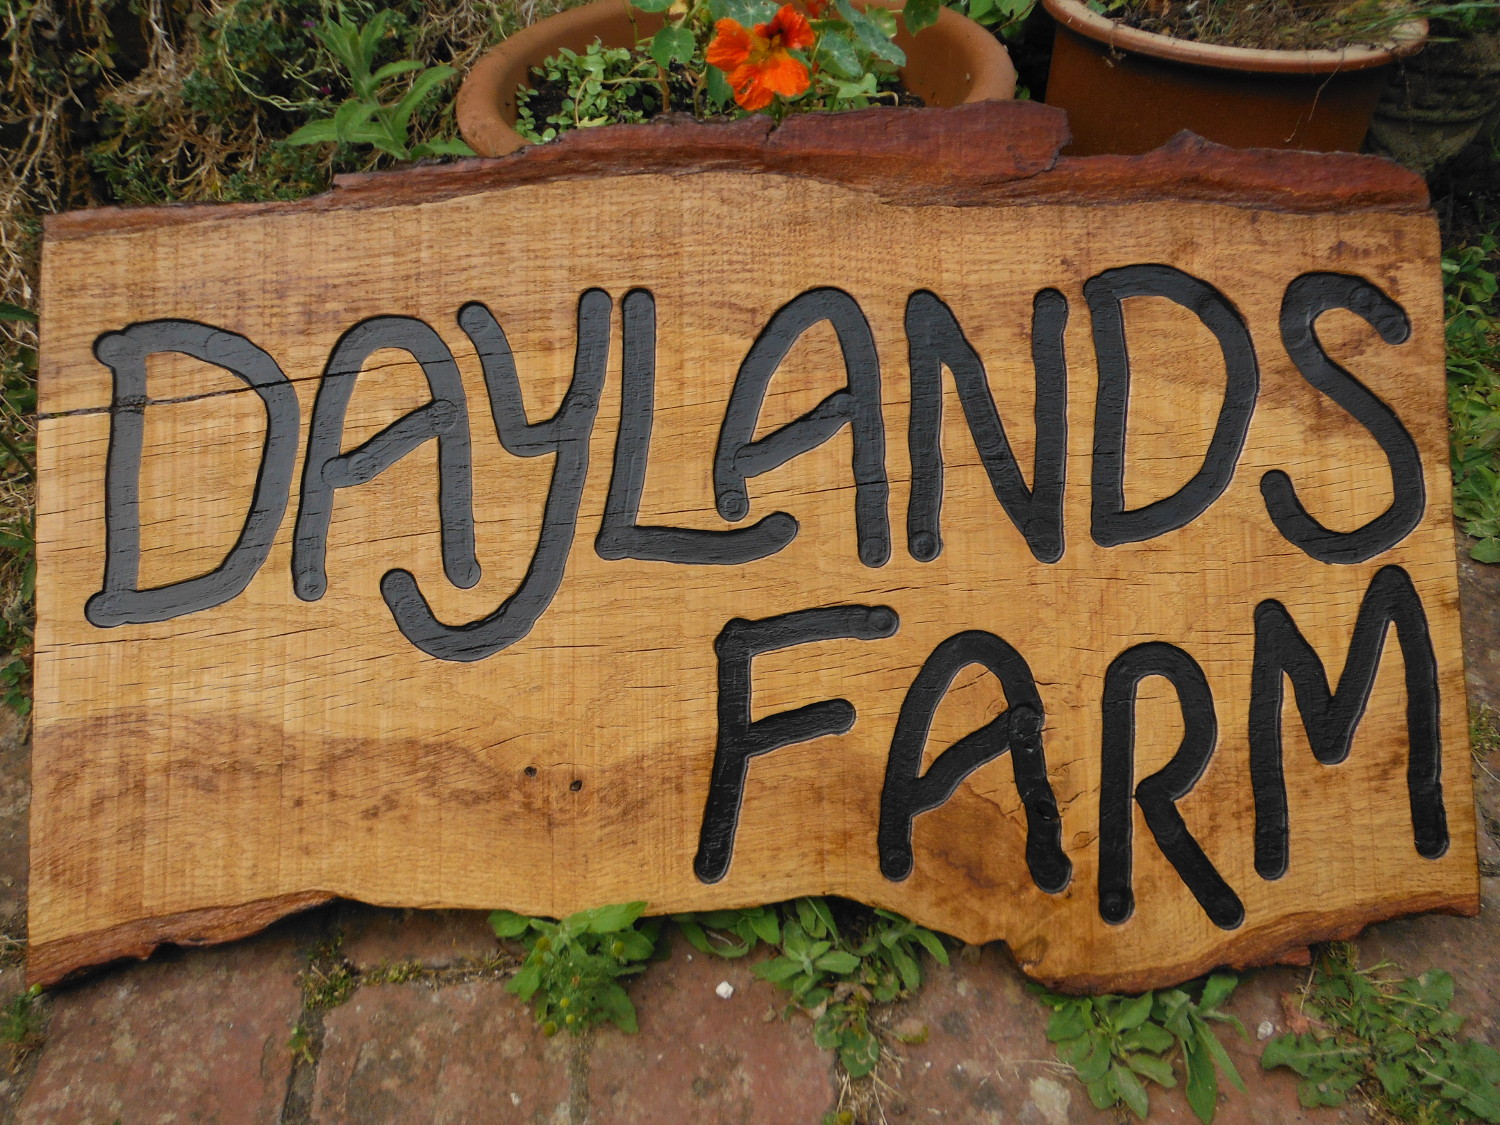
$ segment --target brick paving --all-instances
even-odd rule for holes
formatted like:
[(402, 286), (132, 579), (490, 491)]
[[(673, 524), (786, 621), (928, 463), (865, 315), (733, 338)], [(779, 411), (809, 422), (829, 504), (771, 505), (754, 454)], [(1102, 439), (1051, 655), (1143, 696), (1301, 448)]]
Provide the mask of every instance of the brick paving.
[[(286, 921), (255, 937), (216, 948), (164, 952), (146, 962), (112, 967), (53, 992), (41, 1005), (46, 1021), (42, 1048), (0, 1072), (0, 1121), (31, 1125), (367, 1125), (495, 1123), (521, 1125), (817, 1125), (849, 1098), (830, 1053), (814, 1046), (807, 1017), (781, 1018), (782, 994), (753, 976), (750, 963), (703, 957), (674, 937), (670, 957), (630, 984), (641, 1026), (634, 1037), (607, 1027), (582, 1038), (540, 1036), (526, 1008), (503, 988), (508, 964), (480, 912), (383, 910), (344, 902)], [(1116, 1118), (1096, 1110), (1045, 1041), (1046, 1012), (1031, 998), (1003, 946), (956, 950), (951, 969), (932, 965), (922, 991), (884, 1013), (896, 1058), (883, 1068), (873, 1120), (900, 1123), (1102, 1125)], [(1438, 965), (1454, 972), (1467, 1029), (1500, 1047), (1500, 754), (1479, 772), (1485, 912), (1480, 918), (1421, 917), (1374, 926), (1359, 942), (1366, 964), (1387, 957), (1413, 972)], [(1308, 1112), (1297, 1104), (1292, 1076), (1259, 1069), (1260, 1037), (1282, 1031), (1282, 996), (1301, 985), (1307, 970), (1274, 969), (1245, 974), (1229, 1007), (1249, 1029), (1251, 1041), (1224, 1036), (1249, 1092), (1226, 1090), (1217, 1119), (1221, 1125), (1363, 1122), (1358, 1106)], [(0, 920), (11, 939), (23, 937), (28, 754), (22, 723), (0, 719)], [(1465, 562), (1460, 567), (1471, 698), (1500, 707), (1500, 570)], [(309, 958), (332, 935), (342, 936), (341, 955), (355, 971), (371, 975), (414, 962), (424, 970), (402, 984), (364, 983), (337, 1007), (308, 1009), (298, 980)], [(1152, 1088), (1152, 1121), (1193, 1122), (1182, 1092)], [(0, 948), (0, 999), (21, 991), (20, 971)], [(307, 1028), (306, 1053), (294, 1053), (290, 1037), (296, 1026)], [(734, 988), (727, 1000), (716, 991), (722, 981)]]
[(301, 960), (295, 926), (280, 925), (259, 936), (213, 949), (167, 953), (143, 964), (111, 969), (55, 993), (45, 1047), (13, 1119), (20, 1125), (57, 1125), (88, 1122), (173, 1125), (180, 1121), (221, 1125), (275, 1125), (279, 1122), (293, 1060), (286, 1041), (303, 1005), (296, 977)]
[(492, 980), (478, 980), (443, 986), (419, 984), (363, 986), (347, 1003), (328, 1012), (324, 1019), (324, 1038), (311, 1110), (312, 1120), (329, 1125), (366, 1125), (373, 1122), (430, 1122), (434, 1125), (467, 1125), (472, 1122), (563, 1123), (570, 1121), (571, 1077), (578, 1046), (564, 1038), (545, 1039), (536, 1028), (527, 1007)]

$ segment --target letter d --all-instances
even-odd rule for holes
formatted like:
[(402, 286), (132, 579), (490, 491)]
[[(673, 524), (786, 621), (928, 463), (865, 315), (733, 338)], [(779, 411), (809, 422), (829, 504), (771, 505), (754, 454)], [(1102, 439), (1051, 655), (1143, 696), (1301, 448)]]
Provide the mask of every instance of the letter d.
[[(295, 461), (300, 415), (295, 389), (270, 355), (243, 336), (187, 320), (165, 319), (139, 323), (101, 336), (94, 345), (95, 354), (114, 376), (111, 427), (105, 483), (106, 543), (103, 589), (88, 600), (84, 613), (91, 624), (100, 627), (158, 622), (217, 606), (242, 593), (266, 559), (286, 509)], [(207, 574), (144, 590), (139, 588), (140, 536), (139, 489), (143, 447), (148, 355), (173, 351), (225, 368), (255, 391), (266, 408), (267, 424), (258, 477), (249, 514), (238, 539), (219, 566)]]

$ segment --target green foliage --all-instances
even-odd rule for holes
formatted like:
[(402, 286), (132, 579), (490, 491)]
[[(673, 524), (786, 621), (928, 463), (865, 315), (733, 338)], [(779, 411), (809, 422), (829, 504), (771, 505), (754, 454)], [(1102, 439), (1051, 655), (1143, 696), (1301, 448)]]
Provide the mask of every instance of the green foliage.
[(781, 940), (780, 912), (773, 905), (732, 910), (723, 910), (676, 915), (673, 919), (686, 939), (698, 950), (727, 958), (742, 957), (750, 952), (761, 942), (770, 945), (779, 945)]
[(949, 5), (1009, 41), (1018, 35), (1023, 24), (1036, 8), (1037, 0), (950, 0)]
[(336, 933), (317, 944), (308, 956), (308, 966), (299, 976), (305, 1007), (316, 1010), (337, 1007), (348, 1001), (359, 984), (355, 968), (342, 954), (343, 933)]
[(779, 906), (675, 916), (687, 940), (701, 951), (728, 957), (742, 957), (761, 943), (777, 948), (778, 954), (755, 966), (755, 974), (792, 994), (788, 1010), (801, 1009), (814, 1018), (814, 1041), (824, 1049), (836, 1050), (844, 1069), (855, 1079), (871, 1073), (881, 1058), (881, 1045), (870, 1019), (871, 1004), (888, 1002), (919, 988), (921, 981), (920, 954), (924, 950), (944, 965), (948, 963), (947, 952), (938, 936), (893, 913), (878, 910), (841, 928), (826, 898), (803, 898)]
[[(452, 66), (427, 66), (414, 59), (400, 59), (375, 67), (380, 48), (394, 13), (381, 9), (361, 27), (348, 17), (324, 21), (317, 30), (318, 37), (343, 69), (353, 92), (330, 117), (310, 121), (286, 139), (291, 146), (330, 143), (370, 145), (396, 159), (404, 161), (443, 155), (475, 155), (463, 141), (453, 138), (440, 138), (413, 144), (409, 135), (412, 117), (425, 98), (457, 73)], [(406, 90), (397, 96), (390, 90), (392, 81), (399, 78)]]
[(489, 922), (498, 938), (520, 938), (529, 951), (521, 967), (505, 988), (533, 1004), (543, 1032), (550, 1037), (563, 1027), (576, 1035), (607, 1018), (624, 1032), (638, 1031), (635, 1010), (618, 978), (641, 972), (655, 951), (660, 922), (654, 919), (640, 920), (647, 903), (636, 902), (585, 910), (554, 922), (502, 910), (491, 913)]
[(637, 123), (643, 121), (661, 105), (656, 63), (649, 58), (625, 48), (605, 48), (596, 40), (581, 55), (565, 48), (532, 71), (540, 81), (551, 83), (566, 91), (558, 111), (537, 122), (533, 96), (519, 97), (516, 131), (528, 139), (539, 143), (552, 140), (560, 131), (609, 123)]
[[(30, 656), (33, 635), (36, 568), (34, 524), (31, 509), (35, 443), (31, 422), (36, 406), (36, 354), (32, 348), (7, 343), (0, 346), (0, 702), (23, 716), (30, 712)], [(32, 312), (9, 304), (0, 306), (0, 319), (15, 322), (36, 320)]]
[(1220, 1010), (1238, 984), (1232, 974), (1214, 974), (1202, 983), (1130, 996), (1067, 997), (1034, 986), (1033, 990), (1052, 1011), (1046, 1035), (1057, 1047), (1059, 1058), (1073, 1068), (1097, 1109), (1125, 1105), (1143, 1121), (1149, 1112), (1148, 1081), (1169, 1088), (1177, 1085), (1176, 1063), (1180, 1063), (1185, 1080), (1185, 1092), (1192, 1111), (1206, 1125), (1215, 1118), (1220, 1071), (1242, 1092), (1245, 1086), (1211, 1025), (1225, 1022), (1245, 1034), (1239, 1019)]
[(35, 985), (13, 996), (0, 1014), (0, 1040), (10, 1047), (14, 1055), (22, 1055), (31, 1051), (40, 1045), (42, 1039), (43, 1011), (38, 1002), (42, 994), (41, 986)]
[(315, 1058), (312, 1034), (304, 1023), (299, 1022), (293, 1028), (287, 1045), (294, 1062), (306, 1065), (311, 1065), (315, 1062)]
[[(97, 203), (149, 204), (190, 200), (234, 201), (297, 198), (327, 187), (331, 173), (380, 167), (396, 158), (370, 145), (290, 145), (287, 138), (310, 119), (331, 117), (343, 102), (356, 98), (352, 75), (319, 34), (326, 25), (368, 28), (382, 9), (389, 9), (365, 71), (371, 76), (392, 62), (417, 58), (430, 65), (390, 77), (377, 95), (393, 109), (409, 89), (416, 71), (447, 66), (460, 72), (527, 12), (545, 16), (559, 0), (529, 0), (526, 5), (477, 5), (468, 0), (158, 0), (147, 6), (131, 0), (94, 0), (77, 5), (41, 0), (22, 18), (0, 22), (0, 86), (17, 117), (0, 110), (0, 122), (29, 121), (28, 148), (12, 163), (34, 179), (26, 186), (41, 211)], [(419, 97), (405, 135), (409, 152), (453, 133), (452, 107), (447, 98)]]
[(1470, 735), (1472, 756), (1481, 761), (1500, 749), (1500, 715), (1495, 710), (1484, 704), (1471, 705), (1470, 718)]
[(1451, 466), (1454, 479), (1454, 513), (1466, 533), (1480, 540), (1470, 548), (1472, 557), (1483, 562), (1500, 562), (1500, 317), (1497, 313), (1497, 257), (1500, 253), (1495, 235), (1485, 235), (1476, 244), (1444, 253), (1442, 266), (1445, 284), (1447, 368), (1451, 442)]
[(1280, 1036), (1267, 1043), (1262, 1059), (1263, 1068), (1287, 1067), (1302, 1077), (1297, 1093), (1304, 1107), (1341, 1105), (1357, 1086), (1401, 1120), (1431, 1125), (1455, 1125), (1472, 1119), (1500, 1123), (1500, 1052), (1477, 1040), (1456, 1038), (1464, 1020), (1449, 1009), (1454, 993), (1453, 977), (1443, 970), (1432, 970), (1413, 978), (1380, 974), (1385, 964), (1361, 971), (1350, 944), (1331, 945), (1321, 956), (1302, 1011), (1309, 1029)]

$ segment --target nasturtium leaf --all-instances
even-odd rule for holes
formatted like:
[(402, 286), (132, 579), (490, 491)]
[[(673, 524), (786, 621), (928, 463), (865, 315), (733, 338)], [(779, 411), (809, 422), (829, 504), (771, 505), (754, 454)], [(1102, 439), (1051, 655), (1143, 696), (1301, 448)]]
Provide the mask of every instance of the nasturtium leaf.
[(692, 31), (685, 27), (677, 27), (667, 26), (662, 28), (653, 36), (650, 46), (650, 54), (660, 67), (667, 68), (674, 61), (686, 62), (691, 59), (695, 48), (695, 41)]
[[(895, 26), (894, 16), (883, 9), (873, 8), (864, 13), (855, 10), (849, 0), (835, 0), (836, 7), (841, 17), (850, 24), (861, 43), (876, 56), (903, 67), (907, 61), (903, 51), (891, 41), (890, 36), (894, 34)], [(878, 21), (881, 16), (890, 21), (890, 32), (885, 31)]]
[(899, 26), (895, 13), (884, 8), (871, 6), (865, 9), (863, 15), (881, 31), (885, 36), (893, 38), (897, 33)]
[(858, 55), (853, 45), (847, 37), (841, 34), (827, 33), (820, 38), (815, 54), (814, 61), (838, 78), (855, 79), (863, 72)]
[(901, 16), (909, 32), (915, 34), (932, 25), (937, 21), (941, 5), (940, 0), (907, 0)]

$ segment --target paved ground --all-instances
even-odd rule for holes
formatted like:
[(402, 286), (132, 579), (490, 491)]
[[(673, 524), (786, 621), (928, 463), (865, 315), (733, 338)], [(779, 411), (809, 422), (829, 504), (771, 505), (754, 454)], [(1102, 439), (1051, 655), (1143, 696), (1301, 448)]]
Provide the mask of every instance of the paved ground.
[[(113, 967), (45, 999), (43, 1044), (0, 1078), (0, 1120), (28, 1125), (304, 1125), (380, 1125), (409, 1122), (575, 1125), (818, 1125), (846, 1094), (830, 1054), (814, 1047), (805, 1018), (779, 1019), (779, 994), (752, 976), (748, 964), (705, 958), (677, 940), (671, 957), (632, 984), (641, 1033), (631, 1037), (606, 1028), (583, 1040), (541, 1037), (525, 1008), (502, 988), (512, 957), (493, 940), (479, 913), (385, 911), (346, 902), (288, 920), (254, 938), (218, 948), (164, 953), (145, 963)], [(1045, 1012), (1029, 996), (1002, 946), (961, 950), (950, 969), (935, 967), (918, 997), (889, 1011), (890, 1026), (927, 1031), (926, 1042), (898, 1047), (901, 1058), (881, 1072), (880, 1110), (889, 1122), (1051, 1125), (1113, 1121), (1095, 1109), (1045, 1041)], [(1359, 943), (1366, 962), (1389, 958), (1414, 971), (1441, 965), (1454, 973), (1468, 1029), (1500, 1047), (1500, 781), (1480, 769), (1485, 911), (1479, 919), (1425, 917), (1376, 926)], [(13, 722), (0, 736), (0, 917), (17, 936), (24, 917), (28, 750)], [(1231, 1037), (1227, 1045), (1250, 1089), (1224, 1098), (1217, 1120), (1225, 1123), (1365, 1121), (1360, 1109), (1301, 1110), (1290, 1074), (1259, 1070), (1259, 1045)], [(1472, 701), (1500, 708), (1500, 570), (1463, 561), (1461, 572)], [(423, 971), (401, 984), (363, 984), (340, 1006), (310, 1011), (298, 982), (312, 955), (338, 937), (347, 961), (365, 971), (415, 959)], [(1278, 969), (1247, 974), (1230, 1007), (1251, 1030), (1283, 1030), (1282, 996), (1300, 985), (1306, 970)], [(1154, 1093), (1151, 1121), (1193, 1121), (1178, 1091)], [(0, 968), (0, 995), (20, 990), (19, 969)], [(726, 979), (735, 989), (729, 1000), (714, 991)], [(290, 1038), (299, 1024), (307, 1032), (294, 1052)], [(1500, 753), (1481, 765), (1500, 775)]]

